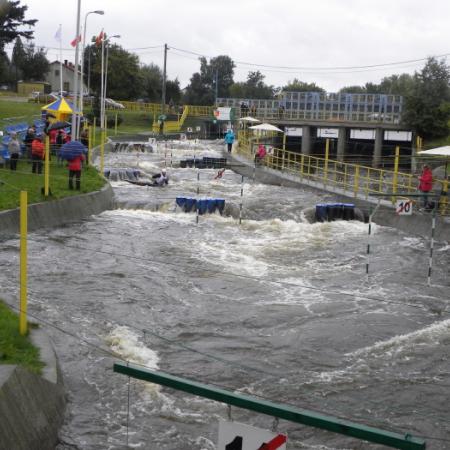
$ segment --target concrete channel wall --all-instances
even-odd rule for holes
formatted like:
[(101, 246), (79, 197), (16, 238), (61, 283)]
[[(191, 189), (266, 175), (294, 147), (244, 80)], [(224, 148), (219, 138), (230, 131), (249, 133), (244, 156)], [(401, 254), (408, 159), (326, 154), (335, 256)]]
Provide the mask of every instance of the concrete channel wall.
[[(82, 220), (94, 214), (98, 214), (105, 210), (112, 209), (114, 193), (108, 182), (100, 191), (69, 197), (58, 200), (28, 205), (28, 230), (32, 231), (43, 228), (62, 226), (72, 222)], [(19, 232), (20, 213), (19, 209), (14, 209), (0, 212), (0, 235), (5, 234), (13, 234)]]
[[(379, 200), (374, 197), (364, 199), (356, 198), (350, 193), (346, 193), (339, 189), (331, 190), (324, 187), (322, 183), (316, 182), (280, 171), (262, 166), (254, 168), (254, 164), (240, 155), (223, 154), (230, 161), (233, 171), (262, 183), (292, 187), (308, 188), (313, 190), (332, 195), (334, 200), (340, 202), (352, 203), (366, 213), (366, 218), (369, 210), (374, 210)], [(380, 200), (380, 205), (373, 218), (373, 221), (380, 225), (394, 227), (406, 233), (429, 238), (431, 233), (432, 214), (425, 212), (413, 213), (413, 216), (400, 216), (396, 214), (392, 203), (388, 200)], [(450, 218), (436, 217), (435, 239), (443, 241), (450, 241)]]
[[(34, 345), (39, 348), (41, 360), (45, 363), (42, 376), (34, 374), (21, 367), (13, 365), (0, 365), (0, 449), (15, 450), (53, 450), (58, 443), (58, 431), (63, 422), (66, 402), (63, 381), (53, 347), (46, 333), (40, 329), (32, 329), (31, 338)], [(113, 207), (113, 191), (109, 182), (99, 191), (48, 202), (28, 205), (28, 231), (44, 228), (62, 226), (75, 221), (79, 221)], [(0, 236), (19, 233), (19, 209), (0, 212)], [(17, 299), (5, 299), (7, 304), (18, 304)]]

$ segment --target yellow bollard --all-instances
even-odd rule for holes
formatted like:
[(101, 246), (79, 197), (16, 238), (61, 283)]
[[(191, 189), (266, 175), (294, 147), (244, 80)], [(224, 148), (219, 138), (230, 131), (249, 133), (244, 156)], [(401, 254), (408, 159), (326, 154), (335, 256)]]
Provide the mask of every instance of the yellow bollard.
[(115, 117), (115, 135), (117, 135), (118, 119), (118, 115), (116, 112)]
[(100, 153), (100, 172), (102, 176), (104, 172), (104, 148), (106, 137), (106, 133), (104, 129), (102, 127), (101, 134)]
[(359, 189), (359, 165), (355, 166), (354, 184), (354, 197), (358, 197), (357, 196)]
[(328, 172), (328, 168), (329, 152), (329, 146), (330, 142), (328, 138), (326, 140), (325, 153), (324, 170), (323, 177), (325, 185), (327, 181)]
[(94, 117), (93, 122), (93, 132), (92, 147), (95, 147), (96, 139), (96, 117)]
[(47, 135), (46, 134), (45, 141), (44, 172), (44, 196), (48, 198), (49, 192), (49, 173), (50, 169), (49, 165), (50, 153), (50, 145), (49, 136)]
[(92, 149), (92, 142), (93, 138), (92, 127), (90, 126), (88, 126), (88, 149), (86, 165), (88, 166), (90, 165)]
[(20, 302), (19, 325), (19, 331), (21, 335), (27, 334), (27, 191), (21, 191), (20, 194)]
[[(392, 186), (392, 191), (394, 194), (397, 193), (398, 173), (399, 159), (400, 151), (400, 147), (396, 145), (395, 151), (394, 170)], [(395, 201), (396, 197), (392, 197), (392, 202), (395, 203)]]

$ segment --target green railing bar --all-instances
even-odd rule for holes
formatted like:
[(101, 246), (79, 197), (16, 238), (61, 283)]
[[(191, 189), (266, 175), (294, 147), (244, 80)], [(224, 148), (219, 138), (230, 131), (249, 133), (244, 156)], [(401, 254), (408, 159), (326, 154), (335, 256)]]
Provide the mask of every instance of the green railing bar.
[(148, 370), (136, 365), (120, 363), (114, 363), (113, 371), (131, 377), (165, 386), (237, 407), (276, 417), (293, 422), (302, 424), (353, 437), (371, 442), (385, 445), (394, 448), (408, 450), (421, 450), (426, 448), (425, 441), (407, 434), (404, 435), (354, 423), (349, 421), (282, 404), (278, 404), (244, 395), (238, 394), (197, 382), (160, 372)]

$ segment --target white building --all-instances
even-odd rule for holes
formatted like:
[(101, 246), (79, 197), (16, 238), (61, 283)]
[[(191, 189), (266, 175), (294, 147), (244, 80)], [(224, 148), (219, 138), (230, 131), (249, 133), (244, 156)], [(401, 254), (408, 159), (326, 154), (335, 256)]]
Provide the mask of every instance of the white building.
[[(54, 61), (50, 63), (50, 70), (47, 75), (45, 81), (51, 85), (51, 92), (60, 91), (60, 73), (61, 67), (59, 61)], [(63, 78), (63, 90), (67, 92), (73, 92), (74, 88), (74, 76), (75, 70), (74, 65), (66, 60), (65, 59), (62, 66)], [(87, 87), (85, 83), (83, 83), (83, 92), (87, 92)]]

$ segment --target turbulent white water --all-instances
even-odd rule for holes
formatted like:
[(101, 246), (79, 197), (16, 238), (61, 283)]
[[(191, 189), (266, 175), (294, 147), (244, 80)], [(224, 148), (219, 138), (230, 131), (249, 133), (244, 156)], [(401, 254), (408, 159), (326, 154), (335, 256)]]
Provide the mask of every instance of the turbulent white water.
[[(334, 201), (331, 195), (267, 185), (245, 179), (242, 226), (231, 215), (202, 215), (196, 225), (196, 215), (175, 210), (175, 196), (221, 197), (237, 208), (241, 200), (241, 176), (227, 170), (221, 180), (213, 179), (218, 171), (170, 168), (182, 158), (220, 155), (207, 144), (171, 143), (152, 154), (131, 152), (109, 154), (105, 166), (113, 168), (139, 168), (145, 178), (167, 165), (171, 183), (164, 189), (135, 186), (123, 181), (112, 182), (118, 207), (76, 225), (31, 233), (29, 245), (30, 312), (96, 346), (91, 346), (60, 332), (57, 328), (49, 328), (60, 360), (70, 399), (59, 449), (112, 449), (131, 448), (181, 450), (214, 449), (218, 419), (228, 414), (224, 405), (136, 380), (112, 373), (113, 362), (120, 359), (198, 381), (387, 429), (437, 438), (427, 440), (427, 449), (446, 449), (450, 432), (448, 403), (450, 323), (448, 292), (448, 247), (437, 242), (432, 288), (426, 287), (429, 242), (375, 224), (372, 229), (369, 281), (365, 273), (368, 225), (357, 221), (308, 224), (302, 210), (324, 201)], [(333, 449), (378, 447), (282, 421), (278, 429), (289, 433), (289, 448)], [(0, 283), (5, 294), (17, 294), (18, 240), (4, 240), (0, 257)], [(269, 429), (273, 419), (233, 408), (233, 419)]]

